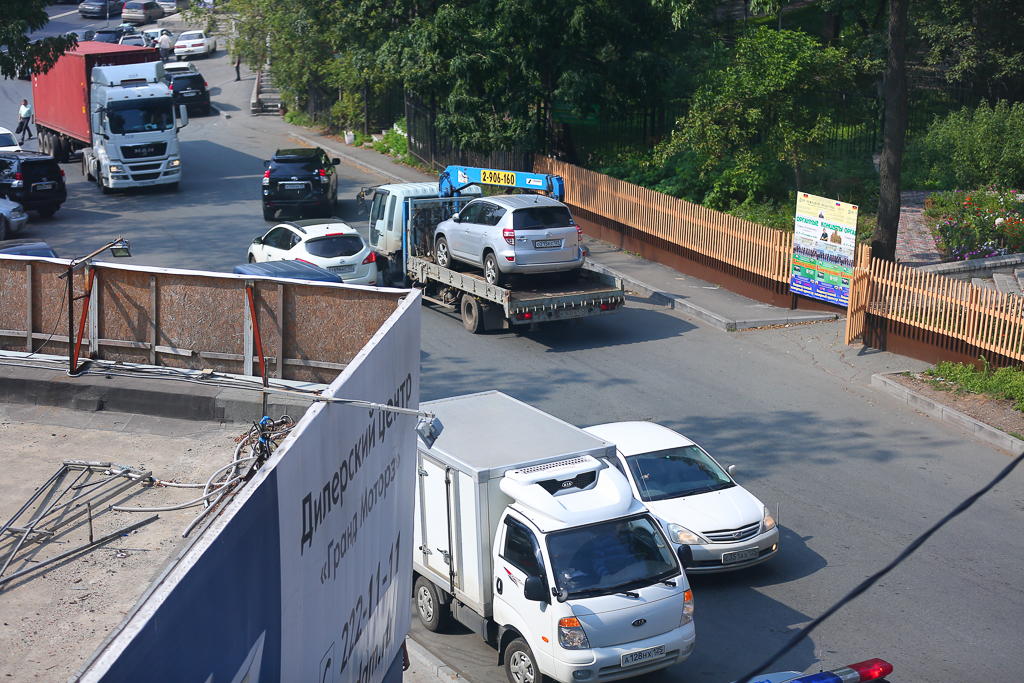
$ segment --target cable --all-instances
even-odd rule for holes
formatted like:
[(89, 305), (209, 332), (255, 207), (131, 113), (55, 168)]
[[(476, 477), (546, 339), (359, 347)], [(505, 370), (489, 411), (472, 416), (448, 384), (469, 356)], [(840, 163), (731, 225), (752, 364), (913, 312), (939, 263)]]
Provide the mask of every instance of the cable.
[[(34, 350), (27, 354), (24, 358), (30, 357), (42, 350), (51, 340), (56, 331), (58, 325), (60, 321), (60, 317), (58, 316), (52, 331), (46, 340), (39, 348)], [(62, 301), (58, 310), (63, 311), (64, 303), (67, 298), (67, 287), (63, 287)], [(69, 338), (69, 345), (75, 342)], [(70, 309), (67, 315), (71, 315)], [(29, 330), (29, 334), (31, 334), (31, 330)]]
[(981, 497), (1009, 475), (1024, 459), (1024, 454), (1021, 454), (1008, 465), (988, 484), (960, 504), (938, 522), (911, 543), (891, 562), (882, 569), (865, 580), (820, 616), (815, 619), (802, 629), (777, 652), (760, 665), (736, 681), (736, 683), (749, 683), (752, 678), (768, 668), (796, 646), (822, 623), (841, 608), (863, 593), (922, 546), (933, 534), (950, 521), (972, 506)]

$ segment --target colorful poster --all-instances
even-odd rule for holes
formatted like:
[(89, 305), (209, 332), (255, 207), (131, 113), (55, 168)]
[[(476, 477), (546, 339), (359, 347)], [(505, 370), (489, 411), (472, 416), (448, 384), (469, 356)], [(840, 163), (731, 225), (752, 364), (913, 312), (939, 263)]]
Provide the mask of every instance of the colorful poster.
[(835, 200), (797, 192), (797, 198), (791, 279), (791, 291), (843, 306), (848, 305), (850, 283), (854, 264), (858, 207)]

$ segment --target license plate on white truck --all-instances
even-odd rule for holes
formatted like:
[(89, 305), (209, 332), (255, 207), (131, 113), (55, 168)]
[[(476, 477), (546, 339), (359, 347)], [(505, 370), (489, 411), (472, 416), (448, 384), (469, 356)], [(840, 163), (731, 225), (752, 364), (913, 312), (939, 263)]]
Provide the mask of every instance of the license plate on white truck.
[(648, 661), (661, 658), (665, 656), (665, 645), (661, 645), (647, 649), (628, 653), (620, 655), (621, 667), (627, 667), (644, 663)]

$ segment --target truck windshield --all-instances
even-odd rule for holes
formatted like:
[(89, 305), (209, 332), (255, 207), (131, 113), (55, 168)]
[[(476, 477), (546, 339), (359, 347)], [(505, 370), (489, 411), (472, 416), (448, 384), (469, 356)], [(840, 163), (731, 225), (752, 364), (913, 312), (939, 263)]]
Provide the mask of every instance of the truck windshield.
[(137, 101), (114, 102), (107, 105), (107, 112), (111, 133), (116, 134), (126, 134), (173, 129), (175, 125), (171, 101), (168, 97), (141, 102)]
[(642, 501), (657, 501), (725, 489), (736, 485), (731, 479), (705, 452), (695, 445), (690, 445), (635, 455), (626, 458), (632, 476)]
[(647, 585), (676, 576), (680, 573), (676, 558), (658, 525), (647, 515), (609, 521), (549, 534), (546, 541), (557, 588), (568, 592), (570, 598), (610, 594)]

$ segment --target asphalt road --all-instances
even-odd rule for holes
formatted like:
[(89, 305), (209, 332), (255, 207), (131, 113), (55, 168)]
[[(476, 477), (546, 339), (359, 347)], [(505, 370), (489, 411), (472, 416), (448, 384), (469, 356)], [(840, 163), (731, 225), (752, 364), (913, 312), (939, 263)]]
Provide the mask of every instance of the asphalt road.
[[(432, 307), (423, 315), (421, 399), (499, 389), (577, 425), (636, 419), (655, 420), (695, 438), (723, 463), (739, 465), (738, 480), (780, 513), (782, 539), (779, 557), (752, 570), (691, 580), (696, 600), (697, 645), (691, 660), (644, 680), (686, 683), (726, 683), (773, 653), (801, 626), (817, 616), (1005, 466), (1010, 458), (867, 388), (855, 348), (836, 354), (840, 324), (727, 334), (631, 298), (625, 310), (614, 316), (555, 325), (533, 332), (468, 335), (455, 314)], [(922, 550), (794, 649), (775, 669), (818, 670), (881, 656), (896, 665), (893, 681), (992, 681), (1022, 674), (1024, 597), (1019, 579), (1024, 521), (1023, 473), (1017, 472), (925, 545)], [(259, 182), (264, 160), (294, 129), (275, 118), (247, 116), (251, 77), (237, 85), (223, 54), (198, 64), (213, 89), (213, 102), (232, 117), (193, 118), (182, 134), (185, 175), (176, 194), (157, 191), (104, 196), (84, 182), (76, 165), (67, 165), (70, 199), (51, 221), (32, 218), (25, 234), (47, 238), (63, 256), (81, 253), (119, 234), (132, 240), (133, 263), (226, 271), (244, 259), (248, 242), (271, 226), (260, 217)], [(469, 632), (429, 635), (414, 620), (414, 636), (477, 683), (499, 679), (494, 651)], [(12, 122), (26, 82), (1, 83), (0, 126)], [(351, 197), (360, 186), (381, 181), (343, 163), (340, 196)], [(352, 200), (339, 209), (359, 227)]]

